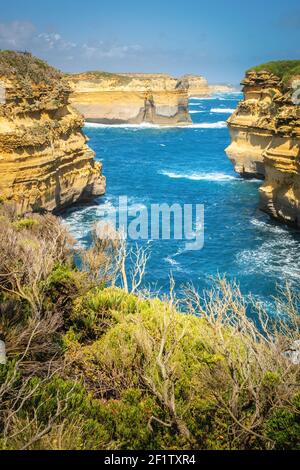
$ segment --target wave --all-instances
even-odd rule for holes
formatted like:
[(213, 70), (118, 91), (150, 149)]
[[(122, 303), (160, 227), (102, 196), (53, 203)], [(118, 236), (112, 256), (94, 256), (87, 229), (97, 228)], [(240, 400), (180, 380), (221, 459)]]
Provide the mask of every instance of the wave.
[(136, 124), (111, 124), (89, 123), (85, 123), (85, 128), (121, 128), (126, 130), (129, 129), (137, 130), (154, 129), (158, 129), (162, 130), (169, 129), (188, 129), (215, 128), (217, 129), (226, 127), (226, 121), (220, 121), (215, 123), (197, 123), (182, 125), (164, 126), (153, 124), (148, 123)]
[(210, 173), (202, 173), (204, 172), (196, 173), (179, 173), (163, 170), (159, 172), (159, 174), (175, 179), (186, 179), (196, 181), (230, 181), (235, 180), (244, 181), (238, 176), (230, 175), (223, 173), (216, 173), (218, 172)]
[(180, 263), (174, 259), (173, 258), (172, 256), (167, 256), (165, 259), (164, 257), (164, 261), (168, 263), (172, 266), (178, 270), (182, 270), (180, 268)]
[[(206, 122), (200, 123), (196, 123), (186, 126), (187, 128), (204, 129), (210, 129), (208, 128), (215, 129), (219, 129), (227, 127), (227, 125), (225, 121), (217, 121), (219, 122), (211, 123), (204, 123)], [(179, 127), (181, 127), (180, 125)]]
[(236, 111), (235, 109), (231, 108), (213, 108), (209, 111), (212, 113), (222, 113), (231, 114)]
[(158, 128), (163, 128), (166, 126), (162, 126), (149, 123), (133, 124), (126, 123), (124, 124), (112, 124), (94, 123), (86, 122), (84, 127), (91, 128), (116, 128), (133, 129), (137, 129)]
[(239, 91), (235, 91), (237, 92), (233, 92), (215, 93), (210, 96), (196, 97), (190, 97), (189, 100), (192, 101), (197, 101), (201, 103), (202, 101), (213, 100), (218, 100), (222, 101), (231, 100), (236, 100), (243, 97), (243, 93)]
[(254, 218), (250, 220), (251, 225), (255, 226), (255, 227), (264, 232), (269, 232), (275, 234), (288, 234), (289, 232), (288, 228), (283, 225), (272, 223), (271, 221), (265, 222), (267, 221), (256, 219), (258, 218)]
[(206, 111), (201, 110), (203, 111), (197, 110), (190, 110), (189, 113), (192, 114), (204, 113)]
[(274, 276), (282, 280), (287, 280), (291, 283), (299, 283), (300, 275), (300, 266), (298, 254), (299, 252), (299, 243), (287, 234), (281, 234), (274, 237), (273, 233), (271, 238), (267, 241), (263, 242), (257, 249), (241, 251), (236, 257), (236, 261), (243, 269), (243, 273), (252, 274), (264, 274), (267, 276)]
[(293, 231), (285, 225), (277, 224), (269, 220), (263, 220), (255, 217), (250, 220), (251, 224), (256, 231), (258, 236), (257, 240), (263, 240), (255, 249), (242, 250), (236, 257), (236, 261), (238, 265), (242, 266), (244, 273), (251, 274), (263, 273), (267, 276), (274, 276), (283, 281), (287, 279), (291, 283), (299, 283), (300, 273), (300, 260), (298, 255), (300, 244), (300, 240), (294, 237)]

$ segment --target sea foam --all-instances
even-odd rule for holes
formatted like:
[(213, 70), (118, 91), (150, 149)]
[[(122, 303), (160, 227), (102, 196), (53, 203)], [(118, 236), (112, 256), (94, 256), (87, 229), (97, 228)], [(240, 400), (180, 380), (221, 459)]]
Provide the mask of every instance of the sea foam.
[(220, 113), (231, 114), (236, 111), (234, 110), (236, 109), (231, 108), (213, 108), (209, 111), (212, 113)]
[(238, 180), (242, 181), (242, 179), (238, 176), (230, 175), (223, 173), (211, 172), (213, 173), (206, 173), (202, 172), (196, 173), (178, 173), (170, 171), (163, 170), (159, 172), (159, 174), (175, 179), (186, 179), (196, 181), (220, 181), (222, 182), (227, 181)]
[(196, 129), (213, 128), (218, 129), (226, 127), (226, 121), (219, 121), (214, 123), (194, 123), (185, 125), (163, 126), (148, 123), (136, 124), (110, 124), (90, 123), (86, 123), (85, 126), (87, 128), (121, 128), (127, 130), (133, 129), (134, 130), (158, 129), (162, 130), (167, 129)]

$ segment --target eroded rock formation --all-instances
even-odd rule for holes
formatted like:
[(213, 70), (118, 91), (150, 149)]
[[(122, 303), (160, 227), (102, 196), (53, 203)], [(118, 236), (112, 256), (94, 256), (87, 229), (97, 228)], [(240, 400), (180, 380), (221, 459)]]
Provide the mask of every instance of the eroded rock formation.
[[(240, 104), (237, 110), (230, 118), (228, 122), (232, 140), (231, 144), (226, 150), (229, 157), (233, 163), (236, 171), (243, 176), (258, 177), (266, 179), (260, 190), (260, 208), (274, 217), (283, 221), (300, 227), (300, 107), (293, 98), (293, 91), (292, 84), (297, 76), (288, 71), (289, 67), (294, 71), (295, 60), (293, 63), (285, 62), (285, 72), (280, 73), (278, 64), (266, 65), (266, 71), (263, 66), (248, 72), (243, 82), (245, 99)], [(276, 69), (276, 74), (268, 69)]]
[(82, 74), (74, 75), (66, 77), (73, 91), (71, 99), (74, 106), (84, 115), (87, 122), (110, 124), (116, 124), (129, 123), (134, 124), (147, 123), (163, 125), (183, 125), (191, 122), (188, 105), (188, 92), (184, 83), (168, 75), (160, 74), (111, 74), (99, 72), (89, 72)]
[(86, 143), (87, 139), (82, 132), (83, 117), (69, 105), (70, 88), (56, 70), (30, 55), (12, 52), (0, 52), (0, 79), (5, 92), (5, 98), (0, 105), (0, 198), (11, 202), (15, 205), (17, 213), (21, 214), (31, 211), (54, 211), (81, 200), (89, 199), (105, 192), (105, 179), (101, 174), (101, 165), (94, 160), (94, 153)]
[(209, 87), (208, 82), (203, 76), (191, 75), (184, 75), (179, 81), (182, 83), (186, 82), (186, 86), (188, 90), (189, 97), (205, 97), (210, 95), (211, 91)]

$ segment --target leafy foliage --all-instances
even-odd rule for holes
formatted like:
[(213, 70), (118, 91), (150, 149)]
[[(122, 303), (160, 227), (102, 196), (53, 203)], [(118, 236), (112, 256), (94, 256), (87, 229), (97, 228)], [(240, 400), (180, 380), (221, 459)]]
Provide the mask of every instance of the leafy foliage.
[(284, 61), (273, 61), (269, 62), (253, 67), (249, 71), (253, 70), (258, 72), (263, 71), (267, 71), (277, 76), (285, 82), (289, 81), (294, 77), (300, 74), (300, 60), (286, 60)]
[[(247, 317), (248, 306), (237, 287), (222, 279), (203, 298), (190, 286), (184, 290), (185, 313), (180, 312), (171, 288), (169, 300), (131, 293), (100, 280), (88, 270), (75, 268), (74, 255), (81, 256), (82, 252), (75, 252), (69, 235), (56, 217), (35, 215), (27, 219), (18, 219), (7, 205), (0, 205), (0, 334), (6, 344), (8, 363), (0, 368), (0, 449), (17, 449), (85, 450), (110, 449), (299, 449), (300, 423), (299, 366), (292, 364), (286, 354), (290, 344), (299, 339), (298, 297), (287, 290), (285, 298), (278, 299), (278, 308), (284, 320), (275, 325), (259, 307), (257, 324)], [(103, 244), (98, 244), (93, 252), (106, 248)], [(106, 265), (106, 256), (100, 257)]]
[(45, 62), (33, 56), (27, 52), (18, 52), (7, 50), (0, 50), (0, 77), (9, 77), (13, 76), (17, 79), (22, 77), (22, 79), (29, 79), (38, 84), (42, 82), (47, 83), (61, 79), (61, 73), (54, 68), (50, 66)]

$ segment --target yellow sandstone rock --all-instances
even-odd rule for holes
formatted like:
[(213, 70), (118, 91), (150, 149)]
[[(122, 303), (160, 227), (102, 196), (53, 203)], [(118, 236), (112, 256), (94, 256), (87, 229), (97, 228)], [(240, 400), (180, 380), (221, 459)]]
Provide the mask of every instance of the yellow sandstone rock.
[[(300, 105), (292, 99), (293, 94), (292, 83), (297, 76), (284, 76), (261, 68), (248, 72), (243, 82), (245, 97), (234, 114), (230, 117), (228, 121), (232, 142), (226, 151), (237, 172), (246, 177), (263, 177), (265, 181), (260, 190), (260, 208), (277, 219), (300, 227)], [(285, 64), (289, 67), (289, 60)], [(275, 67), (273, 62), (270, 67)], [(275, 70), (279, 69), (278, 64)]]
[(73, 92), (71, 99), (72, 104), (84, 115), (87, 122), (110, 124), (121, 124), (126, 123), (135, 124), (146, 123), (164, 125), (183, 125), (191, 122), (188, 105), (188, 92), (185, 85), (171, 76), (162, 74), (113, 74), (101, 72), (89, 72), (81, 74), (66, 76)]
[(69, 103), (70, 90), (67, 84), (56, 70), (28, 54), (3, 51), (0, 55), (0, 80), (5, 89), (5, 102), (0, 103), (0, 198), (11, 202), (15, 205), (17, 213), (21, 214), (31, 211), (53, 211), (61, 209), (80, 200), (86, 200), (105, 193), (105, 179), (101, 174), (101, 165), (94, 160), (94, 153), (87, 145), (87, 139), (82, 132), (83, 118)]
[(191, 75), (185, 75), (179, 80), (182, 82), (186, 81), (186, 87), (187, 85), (189, 97), (205, 97), (210, 95), (211, 93), (210, 86), (209, 88), (208, 81), (203, 76)]
[(206, 97), (216, 92), (225, 92), (232, 91), (233, 87), (216, 85), (209, 86), (207, 81), (203, 76), (186, 75), (178, 79), (166, 74), (116, 74), (101, 72), (88, 72), (74, 75), (69, 75), (65, 77), (72, 89), (71, 103), (85, 116), (87, 122), (107, 124), (138, 124), (145, 123), (163, 125), (182, 125), (191, 123), (189, 111), (189, 97)]

